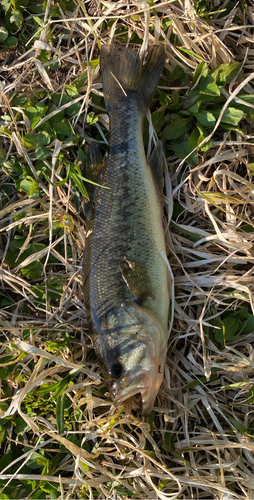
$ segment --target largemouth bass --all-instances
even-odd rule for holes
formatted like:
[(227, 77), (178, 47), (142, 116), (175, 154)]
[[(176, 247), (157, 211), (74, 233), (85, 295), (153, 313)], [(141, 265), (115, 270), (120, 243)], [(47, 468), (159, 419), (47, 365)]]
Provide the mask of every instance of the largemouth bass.
[[(105, 372), (105, 376), (115, 402), (120, 403), (140, 393), (143, 414), (148, 415), (151, 411), (158, 391), (163, 380), (167, 346), (170, 286), (167, 265), (161, 254), (166, 251), (162, 218), (162, 149), (160, 141), (156, 146), (148, 164), (146, 159), (142, 134), (143, 122), (164, 68), (164, 50), (159, 44), (149, 49), (145, 58), (126, 49), (105, 45), (101, 49), (100, 64), (105, 101), (110, 121), (110, 138), (109, 153), (97, 181), (107, 188), (97, 188), (92, 204), (87, 230), (84, 261), (84, 290), (90, 328), (94, 334), (94, 344)], [(90, 155), (90, 166), (95, 163), (96, 152)]]

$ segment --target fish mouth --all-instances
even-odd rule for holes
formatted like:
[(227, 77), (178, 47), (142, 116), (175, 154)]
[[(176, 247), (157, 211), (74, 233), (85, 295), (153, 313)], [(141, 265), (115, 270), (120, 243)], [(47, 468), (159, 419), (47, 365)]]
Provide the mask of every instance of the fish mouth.
[(130, 379), (125, 381), (125, 387), (121, 389), (117, 382), (113, 382), (111, 391), (115, 403), (118, 404), (124, 403), (129, 398), (137, 397), (138, 401), (142, 408), (142, 415), (147, 416), (151, 413), (158, 390), (153, 386), (151, 378), (148, 373), (143, 372)]

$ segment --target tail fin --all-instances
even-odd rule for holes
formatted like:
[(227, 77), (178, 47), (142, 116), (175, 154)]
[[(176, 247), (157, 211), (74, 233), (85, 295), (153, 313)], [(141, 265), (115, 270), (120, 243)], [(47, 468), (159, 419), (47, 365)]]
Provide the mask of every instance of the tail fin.
[(145, 58), (138, 53), (135, 54), (126, 48), (119, 47), (115, 47), (111, 45), (103, 45), (101, 49), (100, 63), (105, 101), (109, 114), (113, 106), (119, 99), (127, 99), (131, 97), (136, 99), (139, 105), (146, 111), (150, 104), (164, 68), (165, 58), (164, 50), (159, 44), (149, 48), (147, 56)]

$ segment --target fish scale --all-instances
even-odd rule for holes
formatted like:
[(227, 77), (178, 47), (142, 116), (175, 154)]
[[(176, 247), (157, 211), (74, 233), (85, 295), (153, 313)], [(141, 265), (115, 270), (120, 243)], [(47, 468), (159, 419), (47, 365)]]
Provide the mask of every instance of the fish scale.
[[(166, 251), (162, 218), (162, 206), (160, 198), (161, 186), (156, 185), (155, 174), (147, 163), (143, 142), (142, 130), (144, 117), (158, 82), (164, 63), (163, 50), (158, 47), (148, 54), (147, 65), (151, 67), (151, 76), (140, 57), (135, 56), (125, 49), (103, 46), (101, 54), (101, 68), (105, 100), (110, 119), (110, 138), (109, 153), (105, 163), (100, 183), (108, 189), (97, 188), (88, 225), (84, 261), (84, 290), (90, 328), (94, 335), (95, 348), (101, 360), (115, 400), (120, 402), (127, 398), (129, 393), (139, 389), (141, 394), (145, 393), (153, 371), (158, 372), (155, 385), (157, 392), (162, 379), (161, 372), (165, 363), (169, 302), (169, 288), (167, 268), (161, 253)], [(156, 395), (152, 387), (149, 395), (143, 396), (143, 412), (149, 412)], [(118, 366), (121, 373), (118, 382), (112, 375), (112, 367)], [(137, 388), (133, 387), (136, 376)], [(158, 356), (153, 354), (158, 350)]]
[[(128, 138), (128, 143), (131, 148), (111, 155), (111, 146), (103, 182), (110, 190), (100, 190), (99, 195), (95, 202), (94, 218), (91, 222), (92, 233), (89, 237), (89, 242), (93, 247), (91, 259), (91, 273), (90, 283), (94, 307), (97, 316), (105, 314), (105, 296), (107, 297), (106, 308), (110, 311), (118, 301), (130, 300), (134, 297), (121, 276), (120, 263), (125, 257), (131, 260), (138, 261), (148, 268), (156, 299), (153, 309), (159, 320), (162, 316), (161, 290), (165, 289), (166, 278), (165, 273), (165, 263), (159, 253), (165, 251), (164, 234), (162, 225), (161, 208), (153, 178), (145, 156), (142, 133), (142, 121), (136, 119), (137, 109), (129, 107), (128, 114), (128, 122), (125, 118), (125, 110), (118, 107), (112, 110), (111, 120), (119, 125), (111, 130), (111, 145), (119, 143), (123, 140), (123, 135)], [(96, 247), (93, 243), (93, 237), (97, 240)], [(158, 275), (163, 276), (158, 282)], [(97, 243), (99, 237), (101, 242)]]

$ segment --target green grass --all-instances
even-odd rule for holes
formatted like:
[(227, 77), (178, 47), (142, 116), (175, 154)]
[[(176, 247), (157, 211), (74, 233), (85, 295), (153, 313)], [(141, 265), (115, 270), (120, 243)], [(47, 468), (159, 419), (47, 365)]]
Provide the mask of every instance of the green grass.
[[(247, 2), (214, 5), (213, 1), (172, 2), (134, 4), (97, 4), (97, 10), (81, 2), (36, 3), (32, 1), (12, 2), (0, 0), (0, 58), (2, 65), (0, 107), (0, 253), (1, 259), (0, 330), (0, 499), (117, 498), (177, 498), (253, 498), (253, 444), (254, 422), (252, 414), (254, 398), (253, 357), (254, 325), (253, 281), (253, 174), (254, 170), (253, 125), (254, 109), (251, 4)], [(134, 404), (131, 416), (113, 405), (87, 334), (86, 314), (82, 288), (82, 259), (85, 242), (84, 201), (89, 192), (89, 182), (83, 177), (83, 163), (88, 145), (97, 140), (103, 154), (107, 149), (108, 123), (99, 71), (99, 49), (111, 36), (116, 43), (128, 43), (137, 51), (148, 33), (150, 43), (159, 37), (165, 47), (167, 63), (144, 126), (144, 142), (148, 153), (157, 137), (163, 141), (165, 156), (164, 209), (168, 257), (175, 280), (174, 320), (170, 338), (165, 379), (149, 419), (142, 418), (138, 406)]]

